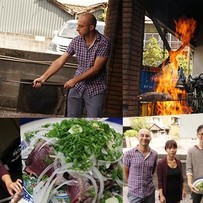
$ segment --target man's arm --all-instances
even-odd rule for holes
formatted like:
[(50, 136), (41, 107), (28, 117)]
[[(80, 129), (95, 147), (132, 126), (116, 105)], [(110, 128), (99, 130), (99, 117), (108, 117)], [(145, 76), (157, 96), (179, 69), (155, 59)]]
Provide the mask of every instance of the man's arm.
[(91, 67), (83, 73), (67, 81), (64, 86), (66, 88), (71, 88), (75, 86), (78, 82), (85, 80), (92, 77), (93, 76), (98, 74), (102, 69), (106, 63), (108, 59), (107, 57), (97, 57), (95, 61), (94, 66)]
[(156, 155), (156, 156), (153, 168), (152, 173), (154, 175), (157, 167), (158, 157), (158, 155)]
[(196, 189), (193, 185), (193, 170), (192, 159), (191, 150), (189, 149), (187, 153), (186, 162), (186, 167), (187, 181), (188, 185), (191, 190), (191, 191), (195, 192)]
[(125, 165), (123, 165), (123, 170), (124, 178), (127, 182), (128, 181), (129, 173), (129, 167), (128, 167)]
[(41, 85), (41, 83), (45, 82), (47, 80), (59, 70), (72, 56), (70, 55), (66, 52), (65, 53), (53, 62), (49, 67), (41, 76), (42, 77), (36, 78), (33, 82), (33, 87), (40, 87)]

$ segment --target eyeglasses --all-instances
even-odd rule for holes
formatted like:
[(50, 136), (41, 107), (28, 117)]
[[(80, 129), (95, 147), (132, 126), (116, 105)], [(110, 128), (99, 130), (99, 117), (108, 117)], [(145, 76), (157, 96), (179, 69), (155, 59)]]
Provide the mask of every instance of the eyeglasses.
[(82, 28), (90, 26), (91, 25), (77, 25), (77, 28), (80, 28), (78, 29)]

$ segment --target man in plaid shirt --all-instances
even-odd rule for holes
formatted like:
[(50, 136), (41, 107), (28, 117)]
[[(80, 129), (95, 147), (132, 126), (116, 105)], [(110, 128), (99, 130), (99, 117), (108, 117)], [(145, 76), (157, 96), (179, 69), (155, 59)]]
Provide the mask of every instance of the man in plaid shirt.
[(78, 63), (78, 67), (73, 78), (69, 80), (64, 84), (64, 88), (70, 89), (68, 97), (67, 113), (68, 117), (82, 117), (84, 107), (86, 107), (87, 113), (87, 117), (102, 117), (103, 107), (103, 103), (106, 87), (106, 72), (105, 68), (110, 52), (110, 40), (95, 29), (97, 20), (96, 20), (95, 16), (89, 13), (86, 13), (79, 17), (78, 21), (77, 30), (79, 34), (78, 36), (74, 38), (63, 55), (53, 62), (52, 64), (42, 76), (38, 78), (33, 81), (33, 87), (40, 87), (43, 82), (44, 82), (57, 72), (74, 54), (76, 56)]
[(138, 133), (138, 139), (139, 143), (136, 147), (129, 150), (124, 154), (123, 162), (124, 166), (124, 173), (125, 177), (128, 182), (128, 198), (130, 203), (154, 203), (155, 201), (155, 187), (153, 181), (153, 175), (155, 171), (157, 162), (158, 156), (157, 152), (153, 150), (149, 147), (149, 144), (151, 140), (151, 134), (149, 130), (145, 129), (141, 129)]

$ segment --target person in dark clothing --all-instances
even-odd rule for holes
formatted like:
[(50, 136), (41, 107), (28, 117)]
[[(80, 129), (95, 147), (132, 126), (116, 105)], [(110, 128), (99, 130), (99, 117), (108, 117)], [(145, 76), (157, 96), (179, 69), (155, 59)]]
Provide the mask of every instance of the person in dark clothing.
[(179, 160), (175, 157), (177, 150), (177, 144), (175, 140), (168, 140), (165, 145), (165, 149), (168, 155), (158, 162), (157, 167), (157, 171), (158, 183), (160, 202), (163, 203), (179, 203), (181, 199), (186, 197), (186, 193), (184, 187), (184, 183), (182, 171), (182, 165), (180, 160)]
[(14, 183), (12, 180), (10, 175), (8, 171), (5, 167), (1, 161), (0, 162), (0, 181), (1, 189), (5, 191), (5, 193), (9, 193), (9, 195), (11, 195), (15, 200), (15, 202), (19, 202), (17, 201), (21, 198), (22, 188), (22, 181), (19, 179), (17, 179)]

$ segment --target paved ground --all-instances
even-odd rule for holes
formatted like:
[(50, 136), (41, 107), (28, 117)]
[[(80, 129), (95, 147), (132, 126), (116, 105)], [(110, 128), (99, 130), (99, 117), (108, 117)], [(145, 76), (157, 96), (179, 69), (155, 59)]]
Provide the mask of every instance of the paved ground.
[[(127, 191), (128, 191), (127, 187), (124, 187), (123, 190), (123, 201), (124, 203), (128, 203), (127, 195)], [(189, 193), (185, 199), (180, 202), (182, 203), (192, 203), (191, 197)], [(154, 203), (160, 203), (158, 197), (158, 190), (156, 190), (156, 202)], [(200, 203), (203, 203), (203, 199), (202, 202)]]
[(66, 115), (61, 115), (45, 114), (29, 113), (17, 112), (17, 110), (15, 109), (9, 109), (1, 108), (0, 106), (0, 114), (1, 118), (40, 118), (55, 117), (63, 117)]

